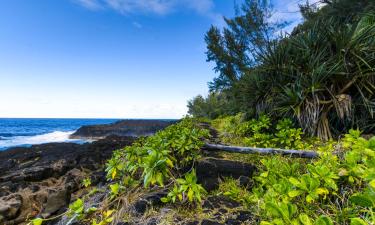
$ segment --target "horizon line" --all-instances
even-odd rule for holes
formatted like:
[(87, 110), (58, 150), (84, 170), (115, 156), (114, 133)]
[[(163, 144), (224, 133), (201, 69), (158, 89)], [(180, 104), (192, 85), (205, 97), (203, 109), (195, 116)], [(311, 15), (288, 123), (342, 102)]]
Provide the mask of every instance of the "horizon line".
[(85, 117), (0, 117), (0, 119), (91, 119), (96, 120), (94, 119), (101, 120), (123, 120), (162, 120), (178, 120), (183, 118), (184, 117), (178, 118), (150, 118), (152, 117), (146, 118), (148, 117), (140, 118), (115, 118), (105, 117), (101, 118), (91, 117), (83, 118)]

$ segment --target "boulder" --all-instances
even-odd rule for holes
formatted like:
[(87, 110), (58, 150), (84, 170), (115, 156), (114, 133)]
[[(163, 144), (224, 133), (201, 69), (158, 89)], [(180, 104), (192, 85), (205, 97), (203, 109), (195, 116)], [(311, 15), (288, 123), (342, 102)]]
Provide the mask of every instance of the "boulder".
[(47, 218), (68, 205), (70, 200), (71, 195), (67, 189), (61, 189), (54, 191), (48, 195), (48, 198), (41, 215), (43, 218)]
[(247, 177), (251, 177), (253, 173), (256, 169), (256, 167), (250, 164), (245, 163), (236, 161), (232, 161), (223, 159), (219, 159), (208, 157), (209, 158), (204, 158), (197, 163), (196, 168), (197, 177), (199, 183), (201, 183), (206, 190), (211, 191), (218, 188), (219, 183), (219, 179), (225, 177), (231, 177), (237, 179), (243, 176)]
[(162, 190), (162, 191), (151, 193), (139, 198), (133, 205), (133, 212), (138, 215), (143, 215), (146, 211), (150, 207), (162, 205), (163, 203), (161, 200), (161, 198), (166, 197), (168, 193), (168, 191), (166, 190)]
[(165, 128), (174, 123), (178, 120), (154, 120), (136, 119), (132, 119), (134, 120), (128, 119), (130, 120), (121, 120), (111, 124), (95, 125), (81, 126), (76, 132), (71, 135), (71, 138), (86, 139), (95, 139), (95, 140), (104, 138), (112, 135), (121, 136), (132, 136), (134, 137), (147, 136), (151, 135), (160, 130)]
[(9, 220), (13, 219), (17, 217), (20, 211), (20, 209), (22, 205), (22, 199), (21, 195), (15, 194), (14, 194), (0, 198), (0, 223), (1, 221), (2, 223), (1, 218)]

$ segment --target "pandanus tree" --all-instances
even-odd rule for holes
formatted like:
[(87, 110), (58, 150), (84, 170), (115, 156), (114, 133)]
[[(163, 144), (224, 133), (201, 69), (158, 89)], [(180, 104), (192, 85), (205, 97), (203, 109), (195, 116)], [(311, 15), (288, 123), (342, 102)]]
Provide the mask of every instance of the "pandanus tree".
[(332, 133), (355, 126), (365, 127), (372, 124), (375, 107), (375, 25), (375, 14), (370, 14), (363, 17), (357, 24), (349, 25), (336, 24), (334, 20), (324, 21), (320, 20), (310, 29), (268, 46), (268, 51), (260, 57), (262, 63), (257, 69), (265, 84), (268, 91), (261, 100), (261, 102), (270, 105), (274, 113), (296, 118), (299, 123), (307, 133), (327, 139), (332, 137)]
[[(374, 114), (375, 106), (375, 2), (368, 0), (325, 0), (320, 8), (308, 4), (300, 7), (305, 20), (290, 33), (280, 36), (278, 30), (286, 24), (278, 21), (272, 23), (272, 8), (266, 0), (246, 0), (243, 6), (237, 10), (237, 16), (232, 19), (226, 19), (227, 26), (222, 29), (212, 27), (206, 35), (207, 49), (207, 60), (215, 63), (214, 69), (219, 75), (210, 84), (211, 91), (216, 92), (216, 96), (225, 95), (225, 101), (219, 106), (226, 105), (223, 114), (234, 114), (238, 112), (245, 112), (251, 116), (258, 116), (262, 114), (268, 114), (277, 119), (281, 117), (289, 117), (301, 126), (307, 134), (327, 139), (355, 127), (370, 132), (375, 130)], [(201, 106), (209, 103), (208, 99), (203, 99)], [(211, 103), (210, 108), (216, 108)]]

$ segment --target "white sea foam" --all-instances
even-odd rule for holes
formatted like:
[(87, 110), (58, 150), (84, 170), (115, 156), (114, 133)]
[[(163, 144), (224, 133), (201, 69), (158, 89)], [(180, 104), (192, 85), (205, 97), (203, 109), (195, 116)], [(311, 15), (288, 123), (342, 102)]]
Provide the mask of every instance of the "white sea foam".
[(83, 140), (77, 139), (69, 139), (69, 136), (75, 132), (75, 131), (64, 132), (60, 131), (56, 131), (49, 133), (40, 135), (32, 136), (17, 136), (8, 138), (4, 138), (0, 139), (0, 150), (3, 149), (16, 146), (22, 146), (39, 144), (57, 142), (83, 142)]

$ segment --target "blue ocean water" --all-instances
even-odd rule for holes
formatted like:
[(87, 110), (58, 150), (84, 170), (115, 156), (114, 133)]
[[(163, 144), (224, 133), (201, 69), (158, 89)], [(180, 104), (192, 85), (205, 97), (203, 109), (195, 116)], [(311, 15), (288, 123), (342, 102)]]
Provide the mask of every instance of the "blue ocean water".
[(69, 135), (79, 128), (84, 125), (106, 124), (116, 122), (119, 119), (25, 119), (0, 118), (0, 151), (10, 147), (21, 146), (28, 146), (38, 144), (53, 142), (82, 142), (82, 140), (73, 139), (69, 139)]

